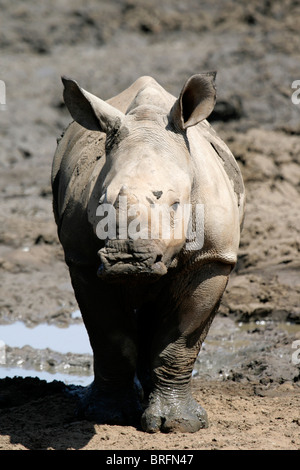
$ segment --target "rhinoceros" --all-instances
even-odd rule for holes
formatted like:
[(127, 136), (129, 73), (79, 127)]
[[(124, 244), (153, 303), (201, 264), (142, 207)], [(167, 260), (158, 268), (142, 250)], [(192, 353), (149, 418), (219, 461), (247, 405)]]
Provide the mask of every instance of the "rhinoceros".
[(177, 99), (149, 76), (140, 77), (126, 90), (106, 101), (80, 87), (75, 80), (62, 76), (65, 103), (73, 119), (58, 142), (52, 168), (53, 209), (58, 232), (75, 295), (89, 336), (94, 358), (94, 381), (85, 390), (79, 405), (79, 415), (99, 423), (141, 426), (146, 432), (193, 432), (208, 426), (207, 413), (192, 396), (191, 383), (194, 364), (218, 308), (230, 274), (236, 263), (245, 204), (244, 187), (240, 170), (230, 150), (218, 136), (206, 119), (214, 109), (216, 99), (215, 72), (194, 74), (186, 81)]

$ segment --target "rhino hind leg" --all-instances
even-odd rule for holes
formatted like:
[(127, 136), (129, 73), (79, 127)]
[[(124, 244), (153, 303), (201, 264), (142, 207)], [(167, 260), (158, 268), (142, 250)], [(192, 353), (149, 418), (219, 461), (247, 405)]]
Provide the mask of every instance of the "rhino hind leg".
[(150, 394), (148, 403), (141, 420), (143, 429), (150, 433), (159, 431), (168, 432), (195, 432), (208, 426), (208, 420), (206, 412), (196, 401), (192, 396), (191, 387), (192, 373), (195, 361), (218, 307), (227, 283), (231, 266), (219, 263), (212, 263), (202, 268), (202, 271), (190, 278), (186, 277), (184, 283), (174, 282), (174, 293), (171, 288), (164, 302), (160, 298), (160, 324), (153, 339), (152, 350), (152, 390)]
[(140, 422), (142, 411), (140, 400), (140, 393), (135, 382), (136, 358), (136, 331), (134, 315), (124, 309), (120, 303), (120, 297), (110, 285), (104, 285), (95, 275), (96, 267), (80, 268), (70, 266), (70, 273), (75, 295), (88, 333), (94, 356), (94, 382), (79, 394), (79, 406), (77, 412), (77, 417), (103, 424), (136, 425)]

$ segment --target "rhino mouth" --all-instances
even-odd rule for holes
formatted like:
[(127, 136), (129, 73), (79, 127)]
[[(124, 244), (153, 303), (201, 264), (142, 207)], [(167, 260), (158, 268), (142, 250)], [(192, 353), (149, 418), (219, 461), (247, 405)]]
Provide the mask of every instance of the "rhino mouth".
[(108, 241), (105, 247), (99, 250), (98, 254), (100, 258), (100, 265), (97, 273), (100, 278), (113, 280), (121, 277), (148, 278), (155, 279), (159, 278), (167, 273), (168, 269), (163, 259), (163, 253), (162, 248), (159, 244), (145, 243), (140, 239), (138, 244), (134, 240), (125, 241)]

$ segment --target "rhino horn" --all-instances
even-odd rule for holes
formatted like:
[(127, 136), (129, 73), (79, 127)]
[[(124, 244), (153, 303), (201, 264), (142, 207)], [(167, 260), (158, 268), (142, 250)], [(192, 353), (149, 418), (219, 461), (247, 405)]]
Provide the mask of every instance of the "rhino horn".
[(138, 202), (138, 198), (132, 193), (131, 193), (126, 185), (122, 185), (122, 186), (118, 194), (115, 204), (115, 208), (119, 209), (119, 201), (120, 196), (125, 198), (126, 196), (126, 205), (129, 207), (131, 205), (137, 204)]
[(121, 123), (124, 117), (123, 113), (111, 105), (92, 94), (81, 88), (75, 80), (63, 76), (62, 80), (64, 87), (64, 92), (63, 94), (65, 103), (71, 115), (75, 121), (84, 127), (90, 130), (105, 132), (105, 133), (117, 125)]
[(189, 78), (183, 87), (179, 96), (171, 110), (169, 118), (171, 123), (177, 128), (179, 128), (183, 130), (200, 122), (205, 119), (210, 115), (214, 108), (216, 100), (216, 91), (215, 82), (216, 72), (205, 72), (207, 73), (196, 74)]

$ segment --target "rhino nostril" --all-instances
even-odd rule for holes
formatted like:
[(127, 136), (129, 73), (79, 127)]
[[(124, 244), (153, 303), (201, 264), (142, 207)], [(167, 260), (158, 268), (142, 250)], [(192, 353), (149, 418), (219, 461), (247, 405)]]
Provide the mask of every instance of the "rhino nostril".
[(162, 260), (162, 255), (160, 254), (156, 256), (155, 263), (161, 262)]
[(158, 199), (160, 199), (161, 195), (162, 197), (163, 191), (152, 191), (152, 194)]

